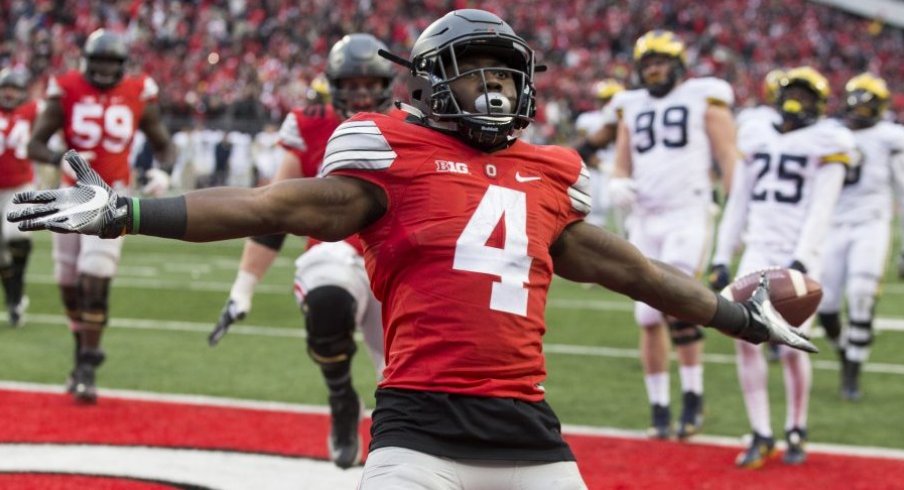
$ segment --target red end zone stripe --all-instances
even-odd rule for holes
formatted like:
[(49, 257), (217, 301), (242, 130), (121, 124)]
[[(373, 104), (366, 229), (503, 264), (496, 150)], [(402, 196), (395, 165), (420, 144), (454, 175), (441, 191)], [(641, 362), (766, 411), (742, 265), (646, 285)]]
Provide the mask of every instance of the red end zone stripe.
[[(273, 411), (129, 400), (103, 396), (95, 406), (76, 406), (70, 396), (0, 390), (0, 442), (59, 443), (85, 443), (123, 445), (139, 445), (190, 448), (218, 449), (320, 458), (327, 458), (326, 444), (329, 428), (329, 419), (327, 415), (290, 413)], [(369, 439), (369, 420), (361, 425), (366, 449)]]
[[(0, 390), (0, 442), (43, 443), (84, 443), (214, 449), (325, 459), (329, 421), (326, 415), (165, 402), (132, 400), (104, 396), (96, 406), (76, 406), (68, 396), (18, 391)], [(904, 481), (904, 460), (811, 453), (805, 465), (793, 467), (782, 464), (780, 458), (769, 462), (763, 469), (754, 471), (735, 469), (733, 460), (741, 448), (570, 434), (567, 438), (577, 457), (583, 475), (590, 489), (654, 489), (747, 488), (843, 490), (899, 489)], [(369, 420), (362, 429), (365, 447), (369, 439)], [(8, 487), (9, 475), (0, 475), (0, 489)]]

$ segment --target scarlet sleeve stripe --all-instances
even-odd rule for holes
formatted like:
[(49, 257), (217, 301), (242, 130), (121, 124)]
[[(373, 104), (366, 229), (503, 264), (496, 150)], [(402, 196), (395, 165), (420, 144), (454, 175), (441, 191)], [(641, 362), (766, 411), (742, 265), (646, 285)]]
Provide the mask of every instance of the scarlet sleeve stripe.
[(849, 153), (845, 152), (839, 152), (822, 157), (821, 164), (837, 163), (841, 163), (847, 165), (851, 164), (851, 158)]
[(344, 168), (354, 168), (372, 170), (379, 170), (389, 168), (397, 156), (379, 129), (373, 121), (355, 121), (340, 125), (331, 137), (326, 149), (323, 163), (319, 175), (324, 176), (337, 169)]
[(280, 144), (286, 147), (301, 151), (305, 151), (307, 147), (303, 137), (301, 136), (297, 119), (294, 113), (289, 113), (286, 117), (279, 129), (279, 140)]
[(708, 97), (706, 100), (709, 105), (711, 105), (719, 107), (729, 107), (730, 104), (727, 101), (720, 99), (712, 97)]

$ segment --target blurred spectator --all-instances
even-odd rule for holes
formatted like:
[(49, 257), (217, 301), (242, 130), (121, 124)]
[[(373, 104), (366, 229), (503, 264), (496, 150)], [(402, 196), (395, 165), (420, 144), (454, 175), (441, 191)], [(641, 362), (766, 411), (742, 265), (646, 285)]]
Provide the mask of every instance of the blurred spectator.
[[(548, 105), (549, 125), (535, 128), (531, 139), (552, 141), (570, 136), (574, 115), (592, 108), (591, 83), (604, 77), (631, 82), (630, 51), (636, 37), (653, 28), (672, 29), (688, 43), (694, 75), (714, 75), (732, 82), (740, 107), (755, 100), (762, 77), (772, 68), (809, 64), (829, 75), (836, 94), (841, 92), (843, 82), (856, 73), (869, 69), (888, 80), (894, 93), (904, 93), (904, 65), (896, 61), (904, 48), (904, 31), (815, 2), (800, 0), (664, 0), (656, 3), (637, 0), (531, 0), (529, 9), (519, 2), (484, 0), (478, 3), (461, 0), (307, 0), (298, 3), (275, 0), (206, 0), (198, 3), (181, 0), (78, 0), (0, 0), (0, 66), (15, 65), (29, 68), (39, 81), (76, 63), (85, 34), (100, 26), (126, 32), (132, 41), (133, 59), (161, 84), (160, 102), (174, 129), (200, 116), (209, 128), (257, 133), (265, 123), (281, 120), (289, 108), (318, 93), (317, 76), (322, 72), (328, 47), (349, 31), (372, 32), (398, 54), (407, 55), (415, 37), (431, 20), (451, 9), (475, 6), (499, 13), (538, 50), (540, 61), (551, 68), (536, 78), (541, 106)], [(893, 99), (893, 110), (904, 117), (904, 95)], [(398, 83), (398, 95), (404, 96), (404, 83)]]
[(227, 184), (230, 167), (230, 160), (232, 152), (232, 144), (230, 141), (228, 133), (223, 134), (221, 141), (216, 144), (214, 152), (214, 158), (215, 164), (213, 176), (211, 183), (212, 186), (223, 186)]

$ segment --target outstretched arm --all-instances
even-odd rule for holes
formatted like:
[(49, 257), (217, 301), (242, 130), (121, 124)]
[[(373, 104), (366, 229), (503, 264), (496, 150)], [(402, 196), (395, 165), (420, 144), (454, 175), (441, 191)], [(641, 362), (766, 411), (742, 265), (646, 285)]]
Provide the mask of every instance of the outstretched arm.
[(592, 282), (641, 301), (665, 313), (690, 322), (714, 327), (727, 335), (758, 344), (771, 339), (795, 348), (812, 352), (818, 351), (812, 344), (790, 326), (774, 309), (768, 299), (768, 284), (761, 285), (752, 299), (742, 303), (731, 302), (706, 288), (697, 280), (665, 264), (646, 258), (631, 244), (611, 233), (583, 222), (578, 222), (566, 228), (550, 250), (554, 260), (555, 272), (564, 278), (579, 282)]
[(386, 208), (386, 197), (382, 190), (376, 186), (357, 179), (342, 177), (290, 180), (259, 188), (214, 188), (197, 191), (173, 198), (159, 199), (135, 199), (116, 195), (75, 151), (69, 151), (65, 158), (78, 176), (78, 185), (72, 188), (49, 191), (30, 191), (17, 194), (13, 202), (35, 205), (8, 214), (9, 221), (18, 222), (21, 230), (49, 230), (64, 233), (92, 234), (107, 238), (129, 233), (140, 234), (200, 242), (269, 234), (281, 232), (310, 236), (327, 241), (339, 240), (359, 231), (382, 216)]
[(29, 159), (37, 162), (48, 163), (59, 166), (63, 155), (54, 151), (49, 148), (47, 143), (56, 131), (63, 127), (64, 123), (64, 113), (59, 97), (50, 97), (45, 100), (44, 107), (37, 119), (33, 128), (31, 137), (28, 143), (27, 151)]

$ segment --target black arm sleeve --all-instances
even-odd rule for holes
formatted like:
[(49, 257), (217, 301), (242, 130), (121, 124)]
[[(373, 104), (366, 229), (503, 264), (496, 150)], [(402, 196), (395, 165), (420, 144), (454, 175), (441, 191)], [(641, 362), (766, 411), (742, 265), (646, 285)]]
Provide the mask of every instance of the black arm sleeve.
[(136, 199), (132, 201), (138, 204), (137, 210), (133, 210), (133, 219), (131, 233), (168, 238), (180, 239), (184, 237), (187, 227), (187, 217), (186, 202), (184, 196), (156, 199)]

